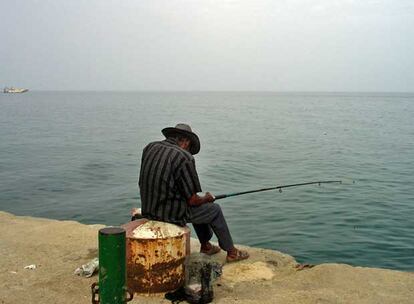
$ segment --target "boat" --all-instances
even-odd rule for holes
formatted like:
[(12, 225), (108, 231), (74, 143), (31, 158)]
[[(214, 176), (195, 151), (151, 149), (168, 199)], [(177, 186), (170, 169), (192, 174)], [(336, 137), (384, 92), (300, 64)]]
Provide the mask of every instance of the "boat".
[(23, 93), (28, 91), (28, 89), (19, 88), (9, 87), (5, 87), (3, 91), (5, 93)]

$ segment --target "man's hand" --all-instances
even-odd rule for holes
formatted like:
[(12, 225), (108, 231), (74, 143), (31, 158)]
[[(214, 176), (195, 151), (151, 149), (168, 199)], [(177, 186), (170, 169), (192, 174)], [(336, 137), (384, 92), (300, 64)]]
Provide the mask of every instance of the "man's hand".
[(191, 206), (198, 206), (207, 203), (211, 203), (215, 201), (215, 197), (210, 192), (206, 192), (204, 195), (194, 194), (192, 196), (188, 201), (188, 204)]
[(206, 192), (205, 196), (204, 197), (206, 201), (207, 202), (211, 203), (215, 201), (215, 196), (209, 192)]

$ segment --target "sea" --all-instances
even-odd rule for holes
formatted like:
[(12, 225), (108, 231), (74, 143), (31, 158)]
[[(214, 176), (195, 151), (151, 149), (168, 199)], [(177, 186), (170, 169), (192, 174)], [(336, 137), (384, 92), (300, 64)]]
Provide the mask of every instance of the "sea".
[(24, 94), (0, 94), (0, 210), (19, 215), (78, 221), (87, 224), (119, 225), (130, 221), (130, 208), (141, 206), (137, 183), (142, 149), (150, 142), (164, 139), (160, 130), (178, 123), (188, 123), (201, 139), (201, 152), (195, 156), (197, 169), (203, 189), (217, 195), (282, 185), (327, 180), (341, 180), (342, 184), (317, 184), (249, 194), (215, 201), (222, 207), (235, 243), (277, 250), (293, 256), (301, 263), (336, 263), (414, 271), (414, 93), (298, 93), (248, 92), (53, 92), (30, 91)]

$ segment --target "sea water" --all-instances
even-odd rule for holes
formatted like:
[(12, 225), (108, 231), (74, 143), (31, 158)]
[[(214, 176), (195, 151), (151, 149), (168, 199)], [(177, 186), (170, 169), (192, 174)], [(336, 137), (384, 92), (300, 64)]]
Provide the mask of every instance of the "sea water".
[(320, 93), (268, 93), (230, 92), (224, 93), (180, 92), (29, 92), (24, 94), (0, 94), (0, 209), (16, 214), (79, 221), (86, 224), (97, 223), (116, 225), (128, 222), (130, 208), (140, 206), (137, 182), (141, 152), (148, 142), (164, 139), (160, 129), (181, 122), (189, 123), (201, 139), (201, 151), (195, 158), (203, 190), (219, 194), (287, 184), (322, 180), (341, 179), (343, 184), (313, 185), (259, 193), (224, 199), (216, 202), (221, 205), (236, 243), (279, 250), (294, 256), (298, 261), (310, 263), (334, 262), (414, 271), (414, 94)]

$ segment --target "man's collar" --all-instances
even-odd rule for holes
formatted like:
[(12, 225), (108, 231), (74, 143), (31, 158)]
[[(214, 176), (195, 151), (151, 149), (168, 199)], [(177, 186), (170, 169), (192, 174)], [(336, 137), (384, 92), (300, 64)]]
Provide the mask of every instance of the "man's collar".
[(183, 151), (192, 157), (193, 157), (190, 152), (186, 150), (179, 146), (181, 145), (178, 144), (178, 140), (174, 138), (168, 138), (164, 140), (164, 141), (177, 146)]
[(168, 138), (164, 140), (166, 141), (166, 142), (177, 145), (178, 147), (178, 141), (174, 138)]

